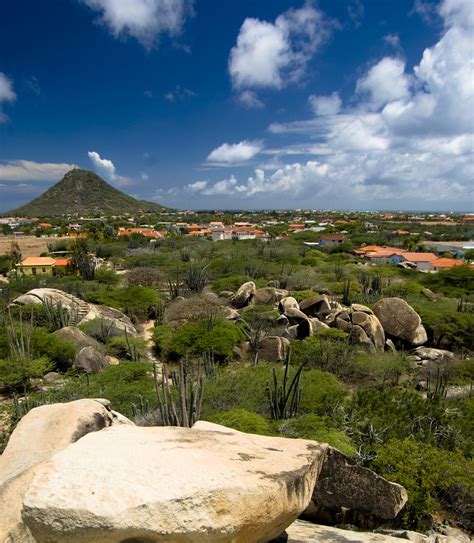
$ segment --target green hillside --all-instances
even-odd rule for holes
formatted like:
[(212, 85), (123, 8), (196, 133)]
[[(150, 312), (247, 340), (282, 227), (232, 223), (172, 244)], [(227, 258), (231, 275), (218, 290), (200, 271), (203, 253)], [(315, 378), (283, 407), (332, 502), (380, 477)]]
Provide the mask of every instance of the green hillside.
[(167, 208), (158, 204), (136, 199), (122, 192), (111, 186), (95, 173), (87, 170), (79, 169), (72, 169), (61, 180), (41, 195), (23, 206), (8, 212), (8, 215), (31, 217), (71, 215), (119, 215), (127, 213), (132, 214), (143, 212), (159, 212)]

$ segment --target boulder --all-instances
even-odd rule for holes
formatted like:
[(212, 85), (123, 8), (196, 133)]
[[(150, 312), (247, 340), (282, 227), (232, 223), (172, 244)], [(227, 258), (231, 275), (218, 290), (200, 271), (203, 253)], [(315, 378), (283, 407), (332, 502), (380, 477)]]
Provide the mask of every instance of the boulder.
[(337, 511), (344, 509), (363, 512), (374, 516), (380, 519), (392, 519), (397, 515), (406, 503), (408, 498), (406, 490), (398, 484), (388, 481), (369, 469), (359, 466), (350, 458), (333, 447), (329, 447), (318, 478), (313, 494), (312, 503), (317, 508), (324, 508), (330, 511)]
[(20, 421), (12, 434), (4, 451), (0, 458), (0, 503), (9, 504), (9, 507), (0, 507), (0, 541), (23, 542), (35, 541), (21, 520), (21, 507), (23, 498), (39, 466), (54, 455), (90, 432), (95, 432), (113, 424), (114, 420), (113, 414), (98, 401), (83, 399), (63, 404), (54, 404), (41, 406), (31, 410)]
[(295, 309), (299, 310), (300, 309), (299, 305), (297, 301), (294, 297), (290, 296), (288, 296), (279, 301), (279, 309), (281, 313), (286, 314), (289, 309)]
[(267, 336), (261, 340), (260, 345), (258, 352), (258, 356), (260, 360), (264, 360), (272, 362), (276, 362), (284, 360), (286, 358), (290, 344), (289, 339), (277, 336)]
[(326, 447), (310, 441), (243, 434), (215, 425), (194, 428), (162, 427), (140, 427), (120, 425), (87, 435), (40, 466), (23, 502), (23, 519), (38, 543), (82, 543), (87, 540), (108, 543), (139, 541), (197, 543), (248, 543), (269, 541), (283, 532), (308, 505)]
[(83, 331), (78, 328), (74, 326), (68, 326), (52, 332), (54, 335), (73, 344), (77, 351), (79, 351), (84, 347), (91, 347), (97, 350), (102, 350), (101, 344), (98, 341), (84, 333)]
[(373, 314), (373, 311), (368, 307), (364, 305), (353, 303), (355, 304), (351, 304), (350, 309), (354, 312), (360, 312), (369, 314)]
[(259, 305), (274, 305), (278, 303), (289, 294), (287, 290), (271, 287), (264, 288), (258, 289), (254, 292), (253, 303)]
[(355, 344), (364, 346), (369, 352), (376, 352), (375, 346), (363, 328), (357, 325), (353, 324), (351, 327), (349, 334), (349, 340)]
[(227, 299), (231, 300), (234, 295), (234, 292), (232, 291), (222, 291), (220, 292), (219, 293), (219, 297)]
[(304, 339), (307, 337), (313, 336), (318, 330), (329, 329), (329, 326), (322, 322), (318, 319), (309, 317), (309, 318), (303, 321), (298, 324), (297, 337), (299, 339)]
[(455, 355), (451, 352), (446, 350), (424, 347), (420, 346), (413, 350), (413, 355), (417, 356), (420, 360), (425, 361), (444, 362), (451, 361), (455, 359)]
[(303, 312), (296, 308), (291, 307), (286, 310), (284, 314), (288, 319), (291, 325), (292, 324), (298, 324), (304, 321), (308, 321), (308, 318)]
[(107, 358), (102, 351), (90, 346), (85, 346), (76, 355), (73, 365), (75, 368), (85, 372), (86, 373), (96, 373), (109, 365)]
[(394, 338), (397, 338), (412, 345), (417, 346), (424, 344), (427, 340), (427, 334), (422, 324), (421, 319), (417, 312), (406, 302), (402, 299), (394, 297), (389, 298), (384, 298), (375, 303), (372, 309), (379, 320), (386, 334)]
[(256, 286), (254, 282), (250, 281), (245, 283), (241, 285), (232, 300), (232, 303), (235, 308), (239, 309), (249, 305), (254, 295), (256, 290)]
[(298, 337), (298, 333), (299, 325), (291, 325), (293, 326), (289, 326), (282, 332), (281, 337), (283, 337), (291, 340), (293, 339), (297, 339)]
[(111, 335), (122, 335), (126, 332), (131, 335), (137, 335), (136, 330), (129, 318), (124, 315), (121, 311), (101, 305), (90, 304), (79, 298), (73, 295), (57, 289), (47, 288), (39, 288), (31, 290), (27, 293), (16, 298), (13, 302), (14, 305), (39, 304), (48, 304), (54, 307), (64, 309), (69, 314), (69, 324), (74, 326), (83, 324), (88, 321), (95, 319), (103, 319), (106, 325), (110, 326), (111, 331)]
[(401, 543), (400, 539), (392, 536), (378, 533), (354, 531), (331, 527), (329, 526), (315, 524), (301, 520), (297, 520), (278, 538), (272, 541), (271, 543), (347, 543)]
[(59, 373), (52, 371), (50, 372), (49, 372), (43, 376), (43, 380), (48, 383), (51, 382), (57, 381), (61, 377)]
[(300, 309), (307, 315), (313, 317), (317, 317), (322, 319), (331, 312), (331, 307), (328, 298), (325, 294), (320, 295), (304, 299), (300, 303)]

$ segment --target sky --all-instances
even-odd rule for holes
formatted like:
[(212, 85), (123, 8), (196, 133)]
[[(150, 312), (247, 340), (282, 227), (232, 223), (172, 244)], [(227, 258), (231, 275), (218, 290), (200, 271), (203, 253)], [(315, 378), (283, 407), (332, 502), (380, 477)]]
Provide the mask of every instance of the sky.
[(224, 0), (3, 0), (0, 12), (0, 212), (5, 212), (39, 195), (74, 166), (94, 170), (111, 184), (133, 196), (181, 209), (316, 209), (474, 211), (474, 3), (470, 0)]

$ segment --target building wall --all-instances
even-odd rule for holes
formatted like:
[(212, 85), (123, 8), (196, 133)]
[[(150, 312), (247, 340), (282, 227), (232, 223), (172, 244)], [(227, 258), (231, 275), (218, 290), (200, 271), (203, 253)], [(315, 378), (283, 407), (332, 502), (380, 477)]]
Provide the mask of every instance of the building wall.
[(54, 269), (53, 266), (22, 266), (18, 268), (20, 272), (24, 275), (29, 276), (41, 275), (48, 276), (53, 276)]

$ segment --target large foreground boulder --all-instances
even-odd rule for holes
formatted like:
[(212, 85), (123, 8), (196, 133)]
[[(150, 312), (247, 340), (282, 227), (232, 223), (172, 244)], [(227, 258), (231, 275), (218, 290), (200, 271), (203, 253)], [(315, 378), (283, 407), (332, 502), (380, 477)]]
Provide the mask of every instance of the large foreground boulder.
[(62, 404), (46, 405), (33, 409), (21, 419), (10, 439), (4, 452), (0, 457), (0, 536), (0, 540), (14, 543), (35, 541), (21, 520), (22, 500), (39, 466), (54, 455), (90, 432), (96, 432), (113, 424), (116, 419), (111, 411), (100, 402), (88, 399), (84, 399)]
[(390, 297), (384, 298), (375, 303), (372, 309), (374, 313), (380, 322), (386, 334), (394, 338), (397, 338), (411, 345), (416, 346), (423, 345), (427, 340), (427, 336), (425, 328), (423, 327), (421, 319), (417, 312), (406, 302), (402, 298)]
[(214, 425), (205, 425), (197, 428), (116, 426), (87, 435), (41, 465), (23, 501), (23, 519), (38, 543), (82, 543), (86, 541), (106, 543), (128, 542), (225, 543), (253, 543), (269, 541), (283, 532), (308, 505), (326, 447), (315, 442), (244, 434)]

